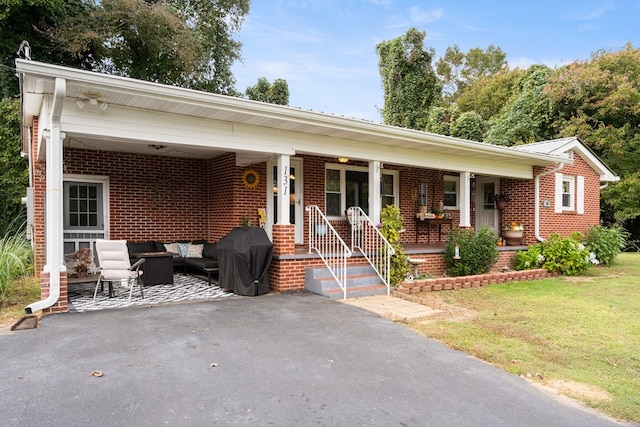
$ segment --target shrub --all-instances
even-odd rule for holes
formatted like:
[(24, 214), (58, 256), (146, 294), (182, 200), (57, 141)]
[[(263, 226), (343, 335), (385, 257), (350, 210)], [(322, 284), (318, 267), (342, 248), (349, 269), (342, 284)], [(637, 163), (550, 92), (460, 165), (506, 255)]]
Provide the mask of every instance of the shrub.
[(611, 265), (614, 261), (616, 256), (625, 248), (627, 239), (629, 234), (620, 227), (613, 227), (609, 228), (601, 226), (594, 226), (589, 228), (585, 235), (585, 244), (588, 249), (594, 253), (599, 262), (605, 265)]
[(19, 231), (14, 231), (14, 227), (10, 227), (0, 241), (0, 306), (4, 304), (15, 290), (13, 288), (15, 279), (21, 275), (25, 275), (32, 258), (32, 252), (31, 247), (26, 237), (26, 232), (23, 225)]
[(593, 253), (581, 243), (583, 237), (581, 233), (575, 233), (571, 237), (563, 238), (556, 234), (551, 235), (548, 241), (529, 246), (527, 252), (518, 252), (514, 260), (514, 269), (519, 270), (538, 268), (542, 267), (551, 272), (559, 273), (565, 275), (576, 275), (586, 270), (599, 262)]
[(380, 231), (382, 235), (386, 238), (394, 249), (395, 253), (391, 258), (390, 285), (395, 286), (403, 280), (409, 271), (409, 267), (407, 258), (403, 251), (401, 240), (401, 236), (403, 228), (402, 223), (402, 218), (398, 207), (391, 205), (387, 205), (381, 212), (381, 217), (382, 227)]
[(524, 270), (540, 268), (543, 266), (545, 258), (542, 254), (543, 250), (543, 247), (541, 243), (536, 244), (528, 246), (528, 251), (518, 251), (515, 256), (513, 262), (513, 266), (515, 270)]
[[(498, 259), (499, 255), (498, 250), (495, 243), (498, 237), (496, 232), (488, 227), (483, 226), (478, 231), (470, 230), (463, 230), (455, 228), (447, 235), (444, 258), (448, 266), (447, 271), (450, 276), (459, 276), (480, 274), (488, 272)], [(455, 259), (455, 249), (458, 245), (460, 259)]]

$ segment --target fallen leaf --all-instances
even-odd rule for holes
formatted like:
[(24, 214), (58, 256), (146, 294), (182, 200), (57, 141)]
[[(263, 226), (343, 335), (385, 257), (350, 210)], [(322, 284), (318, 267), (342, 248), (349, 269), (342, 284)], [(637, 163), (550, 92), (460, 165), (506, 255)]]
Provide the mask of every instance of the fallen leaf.
[(210, 367), (217, 367), (220, 365), (217, 363), (212, 363), (211, 362)]
[(103, 376), (103, 372), (98, 370), (95, 370), (90, 372), (90, 376), (98, 377), (102, 377)]

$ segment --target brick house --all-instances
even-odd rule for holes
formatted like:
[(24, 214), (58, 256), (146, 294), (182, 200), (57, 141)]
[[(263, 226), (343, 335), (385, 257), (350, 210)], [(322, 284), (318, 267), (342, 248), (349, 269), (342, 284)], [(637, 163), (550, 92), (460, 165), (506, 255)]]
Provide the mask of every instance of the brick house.
[[(444, 270), (442, 232), (447, 233), (449, 224), (433, 224), (417, 212), (444, 210), (451, 226), (466, 227), (488, 226), (498, 230), (514, 220), (524, 226), (523, 245), (536, 242), (554, 233), (566, 235), (599, 223), (600, 187), (619, 178), (575, 137), (509, 148), (278, 105), (274, 105), (20, 59), (16, 63), (22, 90), (23, 154), (29, 158), (30, 182), (28, 191), (29, 231), (35, 253), (35, 268), (41, 275), (43, 300), (30, 305), (26, 311), (67, 312), (67, 275), (62, 256), (99, 238), (167, 241), (181, 239), (219, 239), (248, 218), (257, 225), (259, 208), (266, 211), (265, 230), (274, 244), (274, 257), (269, 271), (273, 291), (305, 289), (305, 269), (322, 265), (322, 259), (308, 249), (315, 231), (305, 207), (315, 207), (343, 239), (348, 241), (350, 227), (345, 211), (351, 206), (360, 206), (374, 224), (379, 222), (382, 206), (392, 202), (400, 208), (404, 221), (405, 253), (427, 259), (420, 269), (439, 275)], [(70, 198), (74, 191), (86, 191), (88, 223), (81, 226), (70, 224)], [(505, 209), (497, 210), (492, 197), (495, 193), (508, 193), (510, 200)], [(508, 262), (518, 247), (501, 247), (501, 265)], [(350, 264), (363, 263), (362, 258), (352, 257)]]

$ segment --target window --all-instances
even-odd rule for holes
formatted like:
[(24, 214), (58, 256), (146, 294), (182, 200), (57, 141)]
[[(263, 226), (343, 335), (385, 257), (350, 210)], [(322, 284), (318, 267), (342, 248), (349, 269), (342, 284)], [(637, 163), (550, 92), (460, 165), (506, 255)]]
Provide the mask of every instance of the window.
[(584, 198), (585, 184), (583, 176), (577, 176), (564, 175), (560, 173), (556, 173), (555, 190), (555, 213), (561, 213), (564, 211), (574, 211), (579, 214), (584, 214)]
[(442, 178), (444, 179), (443, 186), (443, 203), (444, 207), (449, 208), (458, 208), (458, 200), (459, 176), (452, 176), (446, 175)]
[[(359, 206), (368, 216), (369, 212), (369, 176), (367, 168), (336, 165), (331, 164), (326, 166), (325, 175), (325, 214), (329, 217), (343, 217), (347, 208), (353, 206)], [(397, 187), (398, 179), (398, 171), (383, 171), (381, 178), (380, 188), (382, 208), (390, 204), (395, 205), (398, 191)]]
[(64, 184), (65, 200), (65, 209), (64, 226), (66, 230), (74, 230), (81, 229), (92, 230), (103, 229), (102, 184), (96, 183), (65, 182)]
[(568, 210), (573, 210), (574, 190), (574, 181), (573, 177), (563, 177), (562, 184), (562, 208)]

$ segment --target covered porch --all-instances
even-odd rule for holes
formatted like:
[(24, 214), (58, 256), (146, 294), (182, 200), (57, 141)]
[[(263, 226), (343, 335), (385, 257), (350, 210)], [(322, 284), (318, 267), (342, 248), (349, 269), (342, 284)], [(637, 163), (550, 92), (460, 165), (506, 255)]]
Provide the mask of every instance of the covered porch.
[[(204, 239), (215, 242), (236, 226), (262, 223), (275, 248), (270, 274), (272, 289), (279, 291), (304, 289), (304, 269), (319, 264), (315, 256), (298, 252), (306, 244), (310, 226), (304, 218), (304, 207), (317, 205), (345, 236), (349, 227), (343, 212), (351, 205), (365, 207), (372, 221), (379, 222), (380, 209), (389, 202), (399, 207), (405, 220), (407, 244), (424, 245), (430, 249), (411, 248), (408, 253), (438, 256), (437, 232), (430, 228), (421, 234), (415, 216), (421, 205), (446, 209), (453, 226), (472, 227), (486, 224), (500, 230), (502, 223), (522, 216), (523, 205), (531, 232), (525, 240), (534, 241), (534, 219), (530, 212), (533, 170), (571, 161), (554, 155), (527, 152), (292, 108), (209, 94), (23, 60), (16, 61), (24, 83), (24, 152), (29, 158), (32, 175), (29, 202), (31, 213), (30, 231), (34, 244), (36, 270), (43, 273), (43, 300), (28, 308), (66, 311), (66, 289), (60, 279), (67, 272), (61, 255), (89, 245), (97, 238), (168, 241)], [(486, 196), (509, 188), (518, 189), (513, 205), (498, 213)], [(435, 263), (432, 274), (440, 274)]]

